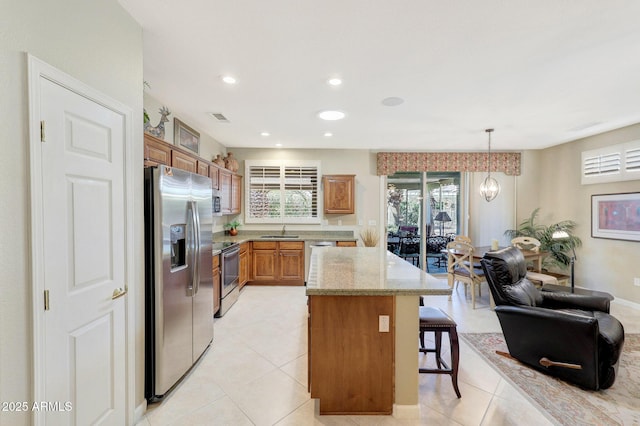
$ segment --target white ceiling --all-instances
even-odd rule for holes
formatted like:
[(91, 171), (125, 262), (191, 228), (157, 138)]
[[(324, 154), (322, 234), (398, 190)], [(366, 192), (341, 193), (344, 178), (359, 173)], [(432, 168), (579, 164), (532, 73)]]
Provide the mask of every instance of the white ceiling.
[[(594, 0), (386, 0), (118, 0), (143, 27), (144, 36), (144, 78), (151, 86), (146, 93), (177, 111), (184, 122), (230, 147), (272, 147), (279, 142), (286, 148), (345, 148), (383, 150), (486, 150), (487, 139), (484, 129), (493, 126), (492, 148), (506, 150), (542, 148), (640, 122), (640, 0)], [(348, 116), (339, 122), (324, 122), (315, 115), (322, 109), (340, 109)], [(380, 102), (386, 97), (401, 97), (405, 103), (390, 108)], [(337, 75), (345, 82), (338, 88), (330, 87), (325, 81)], [(230, 73), (238, 83), (229, 87), (219, 77)], [(219, 123), (208, 113), (223, 113), (230, 123)], [(334, 137), (322, 136), (329, 130)], [(269, 137), (259, 135), (267, 130)]]

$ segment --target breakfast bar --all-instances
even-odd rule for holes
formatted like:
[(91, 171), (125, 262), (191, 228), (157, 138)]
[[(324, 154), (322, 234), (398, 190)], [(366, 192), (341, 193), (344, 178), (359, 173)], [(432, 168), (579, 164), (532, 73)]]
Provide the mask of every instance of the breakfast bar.
[(313, 249), (306, 293), (309, 299), (308, 344), (309, 389), (313, 398), (318, 398), (320, 414), (390, 414), (403, 418), (417, 418), (419, 414), (418, 391), (418, 312), (420, 296), (433, 295), (446, 296), (452, 294), (447, 282), (437, 279), (382, 248), (357, 247), (353, 248), (321, 247)]

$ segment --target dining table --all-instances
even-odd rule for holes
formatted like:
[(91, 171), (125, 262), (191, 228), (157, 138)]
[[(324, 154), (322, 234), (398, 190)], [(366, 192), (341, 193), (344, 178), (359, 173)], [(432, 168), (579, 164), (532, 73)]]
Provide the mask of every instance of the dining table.
[[(525, 259), (525, 260), (533, 262), (534, 266), (534, 271), (538, 272), (542, 272), (542, 262), (545, 256), (549, 255), (549, 252), (540, 250), (534, 250), (520, 249)], [(492, 251), (498, 251), (507, 247), (502, 246), (495, 250), (489, 245), (485, 246), (474, 246), (472, 255), (475, 260), (479, 260), (483, 258), (486, 253)], [(444, 249), (442, 253), (446, 253), (450, 250), (455, 253), (455, 249)]]

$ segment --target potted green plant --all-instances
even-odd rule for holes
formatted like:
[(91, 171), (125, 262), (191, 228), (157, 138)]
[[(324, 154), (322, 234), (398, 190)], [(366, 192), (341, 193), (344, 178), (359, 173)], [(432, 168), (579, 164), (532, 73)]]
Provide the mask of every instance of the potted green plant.
[[(532, 213), (529, 218), (519, 224), (517, 229), (506, 230), (504, 234), (511, 239), (516, 237), (523, 236), (533, 237), (540, 241), (541, 245), (540, 249), (549, 252), (549, 256), (545, 258), (544, 263), (545, 267), (557, 267), (564, 270), (571, 262), (571, 257), (568, 253), (572, 252), (576, 247), (580, 247), (582, 243), (579, 237), (575, 236), (573, 232), (576, 226), (575, 222), (570, 220), (566, 220), (553, 224), (547, 226), (535, 223), (540, 209), (536, 208)], [(553, 233), (556, 231), (565, 231), (569, 237), (561, 239), (553, 239)]]
[(234, 221), (228, 223), (224, 225), (224, 229), (227, 230), (228, 234), (232, 236), (236, 236), (238, 232), (237, 229), (241, 224), (238, 220), (232, 220)]

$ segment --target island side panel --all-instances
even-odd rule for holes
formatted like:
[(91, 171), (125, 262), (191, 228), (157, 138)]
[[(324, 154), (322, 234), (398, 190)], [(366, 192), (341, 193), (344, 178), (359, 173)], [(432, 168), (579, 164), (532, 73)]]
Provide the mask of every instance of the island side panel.
[[(395, 296), (310, 296), (310, 330), (309, 374), (311, 397), (319, 399), (320, 414), (392, 414), (394, 399), (395, 361)], [(390, 320), (389, 332), (379, 332), (379, 315), (388, 315)]]
[(396, 296), (395, 300), (396, 314), (395, 357), (396, 361), (395, 378), (395, 393), (394, 416), (400, 418), (419, 418), (419, 376), (418, 372), (419, 364), (418, 350), (419, 310), (419, 302), (420, 296)]

